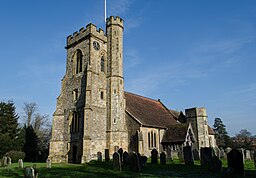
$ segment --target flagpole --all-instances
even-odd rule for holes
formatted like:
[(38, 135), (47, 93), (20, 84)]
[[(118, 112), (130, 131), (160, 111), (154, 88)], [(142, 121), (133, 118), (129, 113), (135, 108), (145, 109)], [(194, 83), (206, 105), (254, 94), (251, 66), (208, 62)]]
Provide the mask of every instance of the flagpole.
[(106, 0), (105, 1), (105, 15), (104, 13), (105, 17), (104, 15), (105, 19), (105, 24), (106, 22), (107, 14), (106, 10), (107, 12), (107, 7), (106, 9), (107, 4)]

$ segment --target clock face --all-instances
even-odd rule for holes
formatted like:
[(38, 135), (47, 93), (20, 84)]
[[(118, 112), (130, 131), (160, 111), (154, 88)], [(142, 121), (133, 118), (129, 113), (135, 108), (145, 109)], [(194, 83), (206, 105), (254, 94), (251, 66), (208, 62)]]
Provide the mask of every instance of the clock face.
[(93, 46), (95, 50), (99, 50), (100, 49), (100, 45), (97, 41), (93, 41)]

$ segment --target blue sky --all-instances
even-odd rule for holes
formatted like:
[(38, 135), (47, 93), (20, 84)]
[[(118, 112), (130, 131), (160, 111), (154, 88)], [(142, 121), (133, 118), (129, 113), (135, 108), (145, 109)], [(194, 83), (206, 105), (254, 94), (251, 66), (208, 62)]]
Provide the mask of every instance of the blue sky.
[[(242, 129), (246, 129), (255, 135), (256, 115), (255, 117), (256, 102), (256, 0), (250, 0), (172, 0), (107, 0), (107, 14), (121, 17), (125, 20), (124, 43), (124, 66), (125, 90), (155, 99), (160, 99), (169, 108), (180, 110), (193, 107), (207, 107), (209, 124), (212, 126), (215, 117), (220, 117), (226, 126), (229, 134), (234, 135)], [(14, 0), (2, 0), (0, 7), (0, 77), (0, 100), (5, 101), (11, 99), (15, 102), (18, 114), (22, 115), (22, 107), (24, 102), (37, 102), (41, 114), (47, 114), (51, 116), (55, 109), (57, 98), (60, 92), (61, 80), (65, 73), (66, 55), (65, 45), (66, 37), (91, 22), (104, 29), (104, 0), (74, 0), (70, 1), (64, 0), (28, 0), (24, 1)]]

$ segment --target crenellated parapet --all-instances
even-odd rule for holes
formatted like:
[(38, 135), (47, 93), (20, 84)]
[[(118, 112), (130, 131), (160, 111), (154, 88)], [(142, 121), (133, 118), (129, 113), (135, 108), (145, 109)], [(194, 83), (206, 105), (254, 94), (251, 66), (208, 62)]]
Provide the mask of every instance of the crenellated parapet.
[(97, 29), (97, 25), (96, 27), (95, 25), (91, 23), (87, 25), (86, 28), (82, 28), (78, 31), (74, 32), (73, 35), (69, 35), (67, 38), (67, 44), (66, 49), (67, 49), (72, 46), (80, 42), (84, 39), (90, 36), (92, 36), (99, 39), (105, 41), (103, 42), (107, 42), (107, 38), (105, 34), (104, 30), (100, 29), (102, 28)]
[(107, 18), (107, 22), (106, 23), (107, 27), (111, 25), (117, 25), (123, 28), (124, 27), (123, 20), (123, 19), (118, 16), (114, 17), (115, 16), (109, 16), (111, 17)]

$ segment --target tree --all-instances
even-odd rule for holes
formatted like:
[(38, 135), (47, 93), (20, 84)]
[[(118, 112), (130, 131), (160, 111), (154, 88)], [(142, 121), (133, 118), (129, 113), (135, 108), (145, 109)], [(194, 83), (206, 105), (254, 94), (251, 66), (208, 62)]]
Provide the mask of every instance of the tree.
[(20, 151), (20, 150), (23, 146), (24, 142), (24, 134), (23, 136), (22, 131), (18, 126), (18, 120), (19, 116), (17, 115), (15, 110), (16, 110), (14, 103), (11, 101), (7, 101), (9, 102), (0, 102), (0, 141), (1, 145), (0, 150), (0, 157), (4, 155), (7, 152), (11, 150), (15, 150)]
[(25, 137), (26, 139), (26, 143), (24, 145), (23, 150), (25, 153), (25, 161), (30, 161), (34, 162), (37, 161), (38, 153), (38, 138), (33, 128), (32, 127), (32, 126), (26, 126), (24, 127), (26, 135)]
[(217, 145), (220, 146), (225, 147), (230, 146), (230, 138), (227, 133), (226, 128), (226, 126), (225, 126), (220, 118), (215, 118), (213, 127), (214, 127), (213, 129), (215, 133)]
[(250, 132), (245, 129), (241, 129), (238, 134), (237, 133), (233, 140), (234, 147), (238, 147), (246, 149), (251, 149), (252, 143), (252, 137), (253, 139), (251, 132)]
[(32, 119), (34, 115), (37, 110), (37, 108), (38, 108), (36, 103), (32, 102), (30, 103), (26, 103), (25, 101), (23, 108), (24, 113), (25, 111), (25, 117), (27, 124), (28, 128), (29, 127), (32, 121)]

